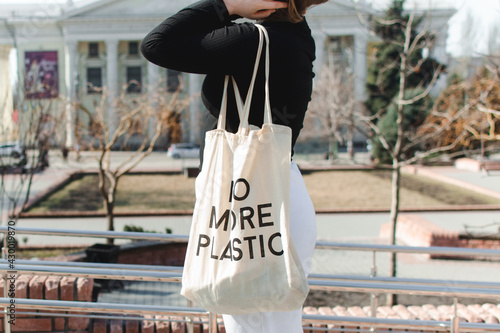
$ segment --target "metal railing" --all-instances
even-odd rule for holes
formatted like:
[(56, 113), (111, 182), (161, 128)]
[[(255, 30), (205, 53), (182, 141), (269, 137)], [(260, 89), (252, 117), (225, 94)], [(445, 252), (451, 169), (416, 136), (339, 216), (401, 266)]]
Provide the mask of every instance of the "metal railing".
[[(492, 282), (462, 281), (452, 281), (408, 278), (376, 277), (376, 252), (403, 253), (419, 253), (441, 255), (495, 257), (500, 258), (500, 251), (494, 250), (441, 247), (415, 247), (380, 245), (350, 244), (330, 242), (317, 242), (317, 249), (368, 251), (373, 253), (372, 276), (333, 275), (313, 274), (309, 275), (309, 284), (312, 289), (371, 293), (371, 317), (347, 317), (303, 314), (303, 324), (314, 325), (304, 329), (312, 331), (336, 330), (361, 332), (365, 331), (375, 332), (379, 329), (390, 327), (394, 330), (428, 330), (458, 333), (461, 328), (469, 332), (499, 332), (500, 325), (491, 324), (461, 323), (457, 314), (458, 298), (488, 298), (500, 300), (500, 283)], [(217, 332), (216, 314), (210, 313), (198, 308), (192, 308), (85, 302), (24, 299), (15, 299), (16, 308), (51, 311), (60, 310), (80, 312), (84, 314), (57, 314), (46, 312), (22, 313), (40, 316), (55, 316), (116, 319), (129, 320), (143, 320), (140, 314), (167, 314), (171, 316), (186, 317), (190, 333), (195, 323), (208, 323), (209, 332)], [(182, 275), (182, 267), (167, 266), (47, 261), (15, 260), (15, 274), (49, 275), (118, 280), (180, 282)], [(376, 318), (377, 296), (385, 293), (394, 294), (437, 296), (448, 296), (455, 300), (454, 308), (455, 312), (450, 321), (401, 320)], [(180, 235), (128, 232), (88, 231), (15, 227), (16, 234), (29, 234), (102, 238), (154, 240), (182, 243), (186, 243), (189, 237)], [(8, 296), (7, 273), (12, 270), (11, 263), (6, 256), (0, 263), (0, 267), (4, 280), (4, 297), (0, 299), (0, 306), (4, 306), (6, 315), (9, 315), (9, 306), (12, 300)], [(8, 227), (0, 227), (0, 233), (4, 233), (4, 244), (8, 244)], [(4, 320), (5, 332), (10, 333), (10, 325), (8, 320)], [(192, 317), (199, 317), (201, 321), (193, 321)], [(3, 252), (8, 255), (8, 245)], [(147, 320), (167, 320), (165, 319), (151, 319)]]

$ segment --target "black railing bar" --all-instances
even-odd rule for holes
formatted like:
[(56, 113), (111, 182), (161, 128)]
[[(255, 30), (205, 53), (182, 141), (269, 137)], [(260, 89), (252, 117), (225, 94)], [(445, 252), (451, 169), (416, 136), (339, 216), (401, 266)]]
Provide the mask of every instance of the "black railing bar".
[(369, 317), (334, 316), (330, 315), (316, 315), (304, 314), (302, 318), (303, 323), (318, 324), (324, 324), (326, 325), (331, 324), (347, 326), (362, 327), (368, 326), (369, 327), (388, 327), (412, 329), (422, 329), (427, 327), (431, 327), (434, 329), (446, 329), (450, 327), (450, 321), (413, 320), (393, 319)]
[[(403, 328), (398, 329), (400, 330), (396, 330), (391, 328), (390, 332), (393, 333), (419, 333), (426, 332), (421, 329), (406, 330)], [(376, 329), (372, 330), (367, 328), (359, 331), (360, 332), (368, 332), (383, 333), (387, 333), (389, 329), (385, 328)], [(428, 330), (426, 330), (433, 333), (440, 332), (450, 332), (450, 330), (446, 328), (433, 328)], [(351, 329), (348, 331), (353, 332), (359, 332), (356, 330)], [(344, 333), (345, 333), (349, 332), (346, 330), (344, 330)]]
[[(412, 319), (393, 319), (369, 317), (332, 316), (330, 315), (318, 315), (304, 314), (302, 318), (303, 322), (311, 324), (330, 324), (350, 326), (361, 327), (369, 326), (378, 327), (389, 327), (386, 325), (390, 325), (395, 328), (416, 329), (423, 329), (423, 327), (430, 327), (449, 330), (451, 326), (451, 321), (445, 321), (420, 320)], [(500, 324), (474, 323), (460, 322), (460, 327), (464, 329), (464, 331), (471, 329), (479, 329), (498, 332), (500, 328)]]
[[(178, 235), (154, 233), (142, 232), (128, 232), (106, 231), (79, 230), (63, 229), (34, 228), (24, 227), (17, 227), (16, 225), (15, 230), (16, 234), (48, 235), (53, 236), (64, 236), (81, 237), (102, 238), (125, 239), (134, 239), (149, 240), (166, 241), (182, 243), (187, 243), (188, 239), (188, 235)], [(4, 232), (9, 230), (7, 226), (0, 226), (0, 233)]]
[[(16, 308), (22, 308), (35, 309), (46, 308), (50, 310), (110, 313), (114, 314), (118, 313), (149, 314), (156, 314), (160, 313), (165, 315), (190, 317), (193, 316), (206, 316), (209, 314), (205, 310), (198, 308), (155, 306), (132, 304), (98, 303), (86, 302), (30, 299), (16, 299)], [(389, 324), (393, 327), (402, 327), (408, 329), (413, 326), (416, 328), (431, 327), (435, 328), (444, 327), (450, 327), (450, 322), (440, 321), (407, 320), (366, 317), (331, 316), (327, 315), (313, 315), (303, 314), (303, 321), (310, 323), (321, 324), (339, 324), (353, 326), (378, 326), (382, 327)], [(460, 323), (460, 326), (464, 328), (490, 330), (498, 331), (500, 325), (480, 323)], [(10, 298), (0, 298), (0, 305), (5, 306), (11, 304)], [(150, 320), (150, 318), (144, 318), (144, 320)]]
[(469, 333), (476, 332), (500, 332), (500, 324), (475, 323), (464, 322), (460, 322), (460, 332), (461, 332), (465, 331)]
[[(326, 332), (324, 331), (331, 332), (337, 332), (346, 333), (350, 332), (359, 333), (367, 332), (372, 333), (382, 333), (382, 332), (386, 333), (388, 332), (387, 328), (382, 328), (378, 329), (373, 327), (374, 328), (353, 328), (340, 326), (338, 327), (315, 327), (303, 326), (304, 333), (317, 332), (315, 331)], [(418, 329), (409, 330), (402, 327), (400, 331), (391, 329), (390, 333), (422, 333), (422, 328), (416, 328)], [(439, 332), (449, 332), (449, 330), (445, 328), (432, 328), (432, 333)]]
[(328, 280), (370, 281), (375, 282), (407, 283), (414, 284), (435, 285), (439, 285), (469, 287), (473, 287), (496, 288), (500, 289), (500, 283), (494, 282), (466, 281), (462, 280), (447, 280), (425, 279), (412, 278), (392, 277), (382, 277), (378, 276), (374, 277), (369, 276), (349, 275), (340, 275), (318, 274), (308, 274), (309, 279)]
[(355, 251), (371, 251), (380, 252), (403, 253), (414, 253), (429, 254), (444, 255), (467, 256), (496, 256), (500, 257), (500, 250), (467, 248), (447, 247), (430, 246), (432, 247), (418, 247), (394, 245), (370, 244), (342, 243), (320, 241), (316, 243), (316, 249), (331, 249)]
[[(408, 294), (439, 296), (464, 297), (479, 297), (500, 299), (500, 290), (488, 288), (467, 288), (452, 286), (438, 286), (407, 284), (403, 284), (384, 282), (370, 282), (326, 280), (309, 279), (309, 284), (312, 289), (361, 292)], [(16, 265), (17, 275), (20, 272), (27, 274), (42, 275), (50, 275), (80, 277), (120, 280), (143, 281), (181, 282), (182, 277), (181, 273), (151, 272), (130, 271), (124, 270), (113, 272), (111, 270), (101, 269), (63, 267), (55, 267)], [(12, 274), (8, 266), (4, 267), (0, 266), (0, 270)]]
[[(317, 331), (326, 332), (324, 331), (331, 332), (336, 332), (347, 333), (351, 332), (360, 333), (366, 332), (375, 333), (379, 333), (375, 329), (371, 330), (372, 329), (355, 329), (339, 327), (322, 327), (324, 328), (317, 327), (313, 327), (303, 326), (303, 329), (304, 333), (309, 333)], [(404, 332), (407, 333), (412, 333), (410, 332)]]
[(181, 282), (182, 274), (178, 272), (163, 272), (128, 270), (93, 269), (92, 268), (68, 267), (35, 266), (25, 265), (19, 265), (15, 264), (15, 269), (11, 269), (9, 265), (0, 265), (0, 272), (5, 272), (8, 274), (18, 274), (23, 273), (29, 275), (31, 274), (36, 275), (60, 276), (83, 277), (89, 278), (121, 280), (144, 281)]
[[(387, 332), (387, 328), (382, 328), (381, 330), (366, 328), (345, 328), (341, 326), (339, 327), (315, 327), (303, 326), (303, 329), (304, 333), (309, 333), (318, 331), (323, 332), (327, 331), (328, 332), (336, 332), (347, 333), (351, 332), (358, 333), (368, 332), (372, 333)], [(402, 331), (399, 333), (421, 333), (421, 330), (417, 331)], [(391, 331), (391, 333), (398, 333), (398, 331)]]
[(485, 298), (500, 299), (500, 290), (493, 290), (489, 288), (466, 288), (449, 286), (445, 287), (436, 286), (404, 284), (371, 282), (332, 281), (318, 280), (308, 280), (311, 289), (355, 292), (376, 293), (386, 293), (405, 294), (416, 295), (439, 296), (474, 298)]
[[(44, 266), (77, 267), (95, 268), (112, 269), (138, 270), (145, 271), (154, 271), (177, 272), (182, 272), (183, 268), (182, 266), (172, 266), (152, 265), (130, 264), (108, 263), (79, 262), (75, 261), (66, 262), (62, 261), (29, 260), (22, 259), (15, 259), (15, 265), (23, 265)], [(0, 259), (0, 265), (4, 264), (7, 265), (11, 263), (4, 259)]]
[[(197, 320), (183, 320), (170, 318), (158, 318), (154, 317), (152, 318), (148, 318), (132, 316), (104, 315), (98, 315), (86, 313), (87, 314), (75, 314), (61, 313), (29, 312), (21, 311), (17, 313), (24, 316), (28, 315), (49, 317), (80, 318), (104, 319), (111, 320), (119, 320), (142, 321), (150, 321), (173, 322), (180, 322), (198, 324), (208, 324), (208, 319), (207, 321)], [(183, 317), (188, 317), (187, 315)]]
[[(168, 315), (175, 316), (208, 316), (209, 314), (206, 310), (199, 308), (164, 306), (159, 306), (132, 304), (104, 303), (99, 303), (79, 301), (68, 301), (52, 300), (34, 299), (16, 298), (15, 303), (16, 309), (42, 309), (60, 311), (68, 311), (98, 313), (108, 313), (115, 314), (119, 313), (126, 314), (133, 314), (137, 315), (142, 314)], [(11, 303), (11, 299), (2, 297), (0, 300), (0, 306), (9, 306)], [(144, 319), (149, 321), (149, 318)]]

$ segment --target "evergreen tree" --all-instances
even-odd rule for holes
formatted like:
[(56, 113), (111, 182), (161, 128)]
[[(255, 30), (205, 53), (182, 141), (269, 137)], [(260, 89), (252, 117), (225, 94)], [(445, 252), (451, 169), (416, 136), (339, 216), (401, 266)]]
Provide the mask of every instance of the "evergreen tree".
[[(393, 0), (384, 17), (373, 20), (371, 29), (381, 40), (376, 49), (375, 60), (370, 68), (367, 87), (369, 96), (366, 106), (373, 116), (367, 118), (367, 124), (376, 136), (372, 136), (374, 149), (378, 155), (373, 157), (384, 162), (390, 160), (392, 168), (391, 199), (389, 237), (391, 244), (396, 245), (396, 229), (400, 208), (401, 168), (415, 161), (415, 152), (419, 149), (418, 144), (417, 129), (424, 120), (428, 109), (430, 91), (442, 70), (442, 65), (433, 60), (426, 58), (435, 40), (434, 34), (428, 29), (429, 25), (420, 26), (423, 29), (417, 31), (420, 21), (413, 10), (408, 16), (403, 11), (404, 1)], [(389, 275), (393, 277), (397, 276), (397, 266), (396, 253), (391, 253), (389, 265)], [(388, 294), (386, 300), (388, 306), (397, 303), (396, 295)], [(389, 158), (383, 157), (386, 153)]]
[[(405, 134), (402, 152), (403, 157), (412, 157), (416, 151), (422, 149), (422, 145), (410, 145), (411, 139), (415, 137), (420, 127), (426, 119), (433, 102), (432, 98), (428, 96), (412, 104), (404, 106), (404, 121)], [(378, 126), (385, 139), (390, 146), (394, 147), (397, 137), (397, 126), (395, 126), (398, 117), (396, 103), (394, 102), (390, 104), (387, 112), (379, 119)], [(373, 148), (372, 153), (378, 163), (387, 164), (392, 164), (392, 156), (382, 145), (376, 134), (373, 143)], [(405, 91), (405, 99), (410, 99), (421, 94), (424, 90), (417, 88), (415, 89), (409, 89)]]
[[(388, 111), (390, 104), (399, 91), (401, 55), (403, 51), (405, 39), (405, 29), (408, 23), (410, 16), (404, 13), (403, 8), (404, 0), (393, 0), (392, 4), (387, 10), (382, 18), (377, 19), (373, 19), (371, 23), (373, 32), (381, 41), (374, 45), (374, 57), (368, 69), (367, 82), (367, 89), (368, 97), (365, 104), (372, 116), (377, 114), (381, 116)], [(432, 59), (423, 59), (423, 50), (430, 47), (434, 40), (434, 36), (429, 32), (426, 37), (421, 39), (416, 46), (416, 52), (412, 52), (410, 57), (409, 62), (413, 67), (407, 78), (406, 87), (410, 89), (418, 87), (425, 87), (430, 83), (439, 63)], [(410, 41), (412, 44), (418, 33), (415, 29), (412, 29)], [(420, 19), (416, 22), (413, 22), (413, 26), (418, 26)]]

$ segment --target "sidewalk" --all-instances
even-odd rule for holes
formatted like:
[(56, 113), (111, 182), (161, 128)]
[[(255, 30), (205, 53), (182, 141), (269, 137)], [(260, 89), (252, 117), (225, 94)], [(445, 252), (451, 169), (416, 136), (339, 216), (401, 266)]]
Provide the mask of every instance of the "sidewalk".
[(445, 182), (463, 187), (477, 192), (495, 197), (500, 199), (500, 170), (496, 171), (489, 171), (489, 175), (479, 170), (478, 172), (458, 169), (452, 166), (438, 166), (436, 167), (411, 167), (415, 170), (415, 173), (421, 175), (433, 178)]

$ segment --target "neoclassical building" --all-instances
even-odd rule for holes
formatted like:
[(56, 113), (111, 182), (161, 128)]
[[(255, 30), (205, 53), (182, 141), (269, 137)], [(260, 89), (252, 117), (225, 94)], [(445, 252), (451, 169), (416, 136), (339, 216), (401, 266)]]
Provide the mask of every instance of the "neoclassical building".
[[(42, 4), (15, 6), (0, 5), (0, 69), (0, 104), (4, 109), (0, 135), (4, 141), (17, 125), (18, 113), (26, 110), (15, 110), (12, 103), (12, 94), (9, 82), (13, 76), (18, 78), (17, 95), (21, 94), (24, 99), (49, 100), (58, 96), (65, 109), (64, 144), (70, 147), (74, 145), (74, 124), (78, 115), (72, 104), (67, 102), (77, 98), (90, 109), (100, 97), (92, 87), (106, 87), (111, 97), (116, 96), (126, 83), (133, 81), (141, 84), (129, 86), (127, 93), (138, 93), (145, 87), (152, 89), (162, 84), (166, 89), (175, 89), (178, 84), (179, 73), (161, 68), (146, 61), (140, 53), (139, 46), (142, 38), (165, 18), (181, 9), (189, 3), (185, 0), (99, 0), (76, 6), (69, 0), (63, 6), (54, 1), (48, 1)], [(310, 10), (306, 16), (313, 33), (317, 50), (315, 69), (317, 74), (329, 58), (333, 57), (349, 68), (354, 75), (354, 91), (357, 99), (363, 100), (367, 68), (369, 45), (374, 39), (360, 21), (358, 13), (351, 0), (331, 0), (325, 4)], [(446, 43), (449, 18), (454, 14), (454, 10), (433, 10), (430, 16), (431, 27), (438, 33), (436, 46), (432, 51), (431, 56), (447, 64)], [(197, 142), (200, 138), (200, 115), (202, 107), (198, 99), (194, 99), (183, 120), (183, 136), (184, 141)], [(203, 75), (181, 74), (186, 94), (195, 95), (200, 91)], [(13, 49), (17, 60), (17, 73), (10, 73), (9, 56)], [(364, 12), (372, 10), (361, 0), (355, 3)], [(110, 106), (109, 114), (114, 113)]]

